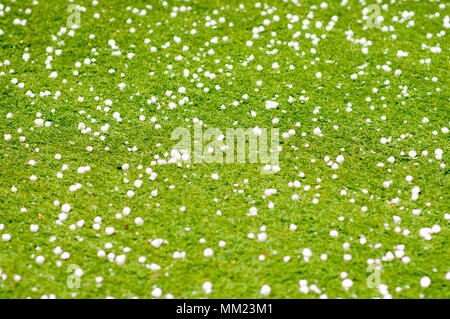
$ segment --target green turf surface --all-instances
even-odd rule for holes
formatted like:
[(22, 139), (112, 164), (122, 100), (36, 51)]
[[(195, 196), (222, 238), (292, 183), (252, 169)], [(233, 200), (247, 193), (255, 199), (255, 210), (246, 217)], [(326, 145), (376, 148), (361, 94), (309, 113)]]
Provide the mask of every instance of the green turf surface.
[[(376, 1), (318, 1), (182, 1), (25, 1), (0, 0), (0, 298), (153, 298), (450, 298), (448, 133), (449, 121), (449, 5), (447, 1), (384, 1), (378, 5), (383, 18), (379, 28), (366, 26), (376, 19), (363, 9)], [(172, 130), (182, 127), (192, 130), (197, 119), (207, 128), (278, 128), (280, 133), (279, 173), (261, 174), (262, 163), (196, 163), (168, 164), (175, 141), (171, 140)], [(67, 28), (67, 19), (77, 11), (66, 11), (74, 3), (81, 5), (79, 29)], [(277, 101), (277, 108), (266, 109), (266, 101)], [(62, 216), (63, 204), (70, 204), (70, 212)], [(91, 171), (81, 172), (86, 165)]]

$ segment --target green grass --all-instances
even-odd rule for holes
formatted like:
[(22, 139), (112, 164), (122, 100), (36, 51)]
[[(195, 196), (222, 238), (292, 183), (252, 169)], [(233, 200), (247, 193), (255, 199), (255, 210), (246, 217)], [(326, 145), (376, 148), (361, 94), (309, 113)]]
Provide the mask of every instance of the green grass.
[[(145, 9), (146, 1), (75, 1), (86, 8), (74, 37), (58, 32), (66, 25), (68, 1), (2, 1), (0, 21), (0, 192), (0, 235), (11, 234), (11, 241), (0, 241), (0, 298), (106, 298), (150, 298), (155, 286), (177, 298), (263, 298), (259, 291), (265, 283), (272, 288), (267, 298), (379, 298), (449, 298), (449, 186), (448, 161), (449, 93), (449, 31), (443, 20), (450, 11), (445, 1), (388, 1), (382, 26), (393, 26), (394, 32), (365, 27), (360, 1), (329, 1), (326, 9), (319, 8), (322, 1), (301, 1), (301, 7), (286, 1), (271, 1), (259, 8), (248, 1), (169, 1), (165, 8), (160, 1), (150, 1), (153, 8), (141, 17), (126, 8)], [(157, 154), (161, 158), (175, 146), (170, 133), (177, 127), (192, 128), (194, 117), (225, 132), (226, 128), (280, 128), (280, 134), (295, 128), (296, 134), (286, 139), (280, 137), (279, 173), (261, 174), (261, 164), (231, 164), (151, 165)], [(368, 259), (378, 259), (382, 264), (381, 289), (367, 287)], [(69, 265), (78, 265), (84, 272), (78, 289), (67, 287)], [(404, 252), (411, 262), (381, 260), (389, 251), (395, 253), (397, 245), (405, 245)], [(99, 250), (127, 256), (123, 266), (97, 256)], [(166, 90), (174, 91), (175, 103), (183, 96), (189, 97), (189, 103), (170, 110)], [(53, 205), (55, 200), (73, 207), (66, 221), (56, 224), (62, 207)], [(347, 40), (347, 30), (353, 30), (352, 38), (371, 41), (368, 55), (362, 52), (363, 45)], [(437, 225), (442, 229), (428, 240), (419, 235), (420, 229)], [(318, 287), (321, 293), (298, 291), (301, 278)], [(333, 171), (323, 159), (328, 155), (333, 162), (340, 153), (346, 160)], [(247, 238), (248, 233), (260, 234), (260, 226), (266, 226), (267, 241)], [(272, 22), (253, 40), (252, 29), (263, 25), (265, 18)], [(191, 6), (190, 10), (171, 18), (172, 7)], [(414, 16), (404, 22), (393, 21), (405, 11), (414, 11)], [(51, 127), (35, 127), (38, 111)], [(58, 246), (71, 255), (66, 261), (52, 251)], [(156, 249), (148, 241), (159, 237), (168, 242)], [(344, 271), (354, 284), (349, 290), (342, 287)], [(153, 182), (144, 171), (149, 166), (159, 175)], [(77, 129), (81, 121), (93, 131), (84, 135)], [(265, 109), (267, 99), (279, 102), (278, 109)], [(420, 186), (419, 199), (411, 200), (412, 187)], [(339, 18), (331, 31), (324, 30), (334, 15)], [(420, 280), (427, 275), (432, 281), (428, 288), (421, 287)], [(300, 17), (289, 30), (287, 14)], [(103, 218), (100, 231), (93, 228), (95, 216)], [(302, 252), (305, 247), (312, 250), (312, 257), (305, 262)], [(209, 295), (201, 287), (208, 280), (214, 285)], [(302, 29), (302, 22), (313, 11), (308, 30)], [(69, 166), (61, 180), (55, 177), (65, 163)], [(441, 47), (441, 53), (432, 53), (421, 45)], [(71, 231), (69, 226), (83, 219), (85, 226)], [(90, 165), (91, 172), (77, 174), (77, 167)], [(131, 214), (117, 220), (124, 207), (131, 207)], [(186, 259), (173, 259), (174, 251), (186, 252)], [(203, 252), (208, 246), (214, 250), (214, 256), (205, 258)], [(264, 189), (275, 188), (277, 193), (266, 199)], [(216, 28), (205, 26), (207, 16), (216, 21)], [(107, 98), (113, 101), (110, 112), (103, 112)], [(12, 24), (15, 18), (28, 20), (25, 26)], [(252, 206), (258, 208), (258, 216), (246, 216)], [(139, 188), (132, 186), (142, 173), (143, 186)], [(117, 230), (111, 237), (104, 233), (109, 225)], [(79, 182), (83, 187), (73, 193), (68, 188)], [(146, 267), (154, 262), (162, 268), (157, 272)], [(322, 38), (316, 46), (306, 34)], [(119, 49), (112, 49), (107, 42), (114, 38)], [(301, 188), (290, 187), (288, 182), (301, 181)], [(30, 232), (30, 224), (39, 224), (39, 232)], [(299, 51), (287, 45), (291, 41), (298, 41)], [(99, 129), (108, 122), (111, 128), (105, 134)], [(442, 159), (435, 158), (436, 148), (444, 151)], [(145, 219), (141, 227), (134, 223), (136, 216)], [(46, 69), (45, 60), (52, 55), (51, 69)], [(34, 261), (39, 254), (45, 257), (43, 265)], [(398, 49), (409, 53), (408, 57), (397, 57)], [(210, 89), (208, 93), (197, 87), (198, 81)], [(27, 63), (21, 58), (26, 50), (31, 55)], [(366, 72), (353, 81), (350, 75), (362, 71)], [(120, 112), (121, 124), (113, 118), (113, 112)], [(217, 74), (215, 79), (206, 78), (205, 71)], [(389, 144), (379, 143), (382, 137), (393, 139)], [(393, 180), (391, 188), (383, 188), (383, 182)], [(186, 87), (187, 94), (177, 94), (180, 86)], [(89, 66), (83, 63), (85, 58), (96, 59)], [(388, 73), (380, 67), (388, 63), (392, 70)], [(340, 232), (337, 238), (329, 236), (332, 229)], [(418, 153), (415, 159), (407, 155), (412, 149)], [(128, 189), (136, 191), (133, 199), (127, 196)], [(312, 134), (320, 126), (323, 137)], [(352, 261), (344, 261), (343, 254), (351, 254)], [(24, 89), (10, 81), (25, 82)], [(183, 69), (190, 70), (189, 78), (183, 77)], [(39, 93), (48, 90), (52, 95), (41, 97)], [(131, 166), (128, 170), (119, 169), (125, 162)], [(216, 182), (210, 177), (213, 172), (220, 176)], [(143, 255), (147, 260), (142, 265), (137, 259)], [(361, 235), (368, 239), (365, 245), (360, 244)], [(290, 224), (297, 224), (297, 231), (289, 230)], [(120, 56), (111, 56), (115, 50), (123, 51)], [(158, 103), (146, 103), (154, 95)], [(419, 215), (413, 215), (412, 209), (422, 209)], [(190, 81), (195, 72), (201, 80)], [(317, 21), (323, 21), (321, 29), (314, 26)], [(96, 284), (96, 277), (104, 278), (101, 284)], [(157, 197), (148, 197), (157, 188)], [(396, 225), (393, 215), (402, 218)], [(55, 70), (57, 79), (48, 77)], [(103, 142), (94, 132), (106, 137)], [(253, 61), (241, 64), (253, 55)], [(430, 57), (431, 63), (419, 63)], [(408, 97), (401, 94), (406, 86)], [(122, 91), (117, 85), (127, 83)], [(300, 95), (310, 99), (300, 102)], [(137, 152), (127, 150), (137, 145)], [(352, 112), (345, 111), (351, 102)], [(276, 61), (280, 69), (271, 68)], [(29, 89), (35, 97), (25, 95)], [(319, 257), (327, 253), (326, 262)], [(250, 39), (254, 46), (244, 45)], [(299, 38), (291, 37), (300, 30)], [(182, 38), (178, 45), (174, 36)], [(130, 61), (128, 53), (136, 54)], [(277, 54), (265, 53), (277, 49)], [(263, 16), (271, 7), (274, 11)]]

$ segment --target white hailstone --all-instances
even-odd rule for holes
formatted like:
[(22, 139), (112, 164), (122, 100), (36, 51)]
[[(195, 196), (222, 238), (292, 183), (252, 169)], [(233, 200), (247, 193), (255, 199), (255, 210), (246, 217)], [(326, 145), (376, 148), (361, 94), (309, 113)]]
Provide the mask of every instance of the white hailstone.
[(271, 291), (271, 287), (268, 285), (263, 285), (260, 291), (260, 294), (264, 296), (268, 296), (269, 295)]
[(338, 155), (336, 158), (336, 162), (340, 164), (344, 161), (344, 156), (342, 155)]
[(353, 281), (351, 279), (347, 278), (343, 280), (342, 283), (342, 287), (347, 290), (353, 286)]
[(330, 232), (330, 236), (335, 238), (338, 237), (338, 231), (334, 230), (331, 230)]
[(426, 288), (430, 286), (431, 284), (431, 279), (427, 276), (425, 276), (420, 279), (420, 285), (422, 288)]
[(37, 264), (43, 264), (45, 260), (45, 257), (41, 255), (37, 256), (35, 260)]
[(290, 224), (290, 229), (291, 231), (295, 231), (297, 228), (298, 227), (294, 224)]
[(67, 213), (69, 213), (71, 209), (71, 205), (66, 203), (61, 206), (62, 212)]
[(441, 231), (441, 227), (438, 225), (433, 225), (431, 229), (432, 233), (439, 233)]
[(278, 107), (279, 103), (274, 101), (266, 101), (265, 104), (266, 109), (274, 109)]
[(39, 226), (35, 224), (31, 224), (30, 226), (30, 230), (33, 232), (38, 232), (39, 228)]
[(134, 197), (135, 193), (133, 190), (128, 190), (127, 192), (127, 196), (130, 198)]
[(153, 289), (151, 294), (154, 298), (158, 298), (161, 297), (162, 293), (162, 289), (158, 287), (157, 287)]
[(58, 219), (61, 221), (63, 221), (67, 220), (68, 216), (68, 214), (66, 213), (61, 213), (58, 215)]
[(256, 207), (252, 207), (249, 209), (249, 213), (246, 215), (250, 216), (254, 216), (257, 215), (257, 211), (258, 212)]
[(114, 253), (113, 254), (112, 252), (108, 254), (107, 257), (110, 262), (114, 262), (115, 261), (115, 257), (116, 257)]
[(115, 257), (115, 261), (117, 265), (122, 265), (124, 264), (126, 260), (126, 256), (124, 255), (119, 255)]
[(180, 252), (176, 251), (175, 253), (174, 251), (173, 258), (178, 259), (184, 259), (185, 257), (185, 252)]
[(78, 166), (77, 173), (82, 174), (84, 174), (86, 172), (86, 168), (84, 166), (80, 166), (79, 168)]
[(307, 287), (308, 285), (308, 281), (304, 279), (300, 279), (302, 280), (299, 280), (299, 286), (302, 287)]
[(312, 255), (312, 251), (308, 248), (304, 248), (302, 252), (303, 256), (306, 258), (310, 258)]
[(138, 262), (141, 263), (145, 263), (146, 261), (146, 257), (144, 256), (142, 256), (138, 258)]
[(418, 186), (414, 186), (412, 190), (411, 191), (411, 199), (413, 200), (417, 200), (419, 198), (420, 188)]
[(417, 154), (414, 150), (410, 150), (412, 151), (409, 151), (408, 155), (412, 158), (414, 158), (418, 155)]
[(9, 234), (2, 234), (2, 240), (6, 242), (7, 242), (11, 240), (11, 235)]
[(66, 252), (63, 252), (61, 255), (61, 259), (66, 260), (70, 258), (70, 253)]
[(299, 291), (305, 294), (308, 294), (310, 289), (309, 288), (307, 285), (308, 284), (303, 283), (307, 280), (301, 280), (302, 283), (300, 284)]
[(423, 117), (422, 122), (422, 123), (426, 124), (429, 123), (429, 119), (427, 117)]
[(259, 241), (263, 242), (267, 240), (267, 234), (263, 232), (264, 233), (259, 233), (258, 236), (257, 235)]
[(153, 262), (150, 266), (150, 270), (154, 271), (158, 271), (162, 268), (160, 266), (154, 263)]
[(81, 277), (84, 275), (84, 271), (80, 268), (77, 268), (74, 273), (75, 275), (76, 276), (80, 278)]
[(135, 224), (140, 226), (143, 225), (144, 221), (141, 217), (137, 217), (136, 219), (135, 217)]
[(425, 239), (426, 240), (430, 240), (432, 239), (431, 232), (432, 234), (432, 229), (427, 227), (423, 228), (422, 227), (419, 231), (419, 235)]
[(316, 127), (313, 132), (315, 135), (320, 136), (322, 133), (320, 128), (318, 127)]
[(442, 149), (437, 149), (434, 151), (435, 157), (438, 160), (442, 160), (442, 157), (443, 153)]
[(322, 73), (321, 72), (317, 72), (315, 76), (316, 76), (317, 79), (321, 79), (322, 77)]
[(158, 248), (162, 245), (163, 241), (162, 239), (158, 238), (153, 240), (152, 239), (151, 245), (156, 248)]
[(204, 256), (207, 257), (211, 257), (213, 254), (213, 250), (210, 248), (206, 248), (203, 253)]
[(413, 215), (417, 215), (416, 216), (420, 214), (421, 213), (421, 209), (413, 209), (412, 211)]
[(36, 126), (39, 127), (45, 126), (44, 125), (44, 120), (42, 119), (35, 119), (35, 121), (34, 121)]
[(389, 188), (393, 182), (392, 180), (388, 181), (384, 181), (383, 183), (383, 187), (385, 188)]
[(124, 207), (122, 212), (124, 216), (126, 216), (130, 214), (131, 213), (131, 209), (128, 207)]
[(112, 227), (106, 227), (105, 229), (105, 233), (108, 235), (112, 235), (115, 231), (116, 230)]
[(202, 288), (205, 292), (206, 294), (210, 294), (212, 291), (212, 283), (208, 281), (204, 283), (203, 282)]
[(4, 134), (4, 138), (6, 142), (7, 141), (11, 140), (12, 137), (11, 134)]
[(217, 173), (213, 173), (211, 176), (212, 179), (214, 180), (218, 180), (219, 179), (219, 175)]

